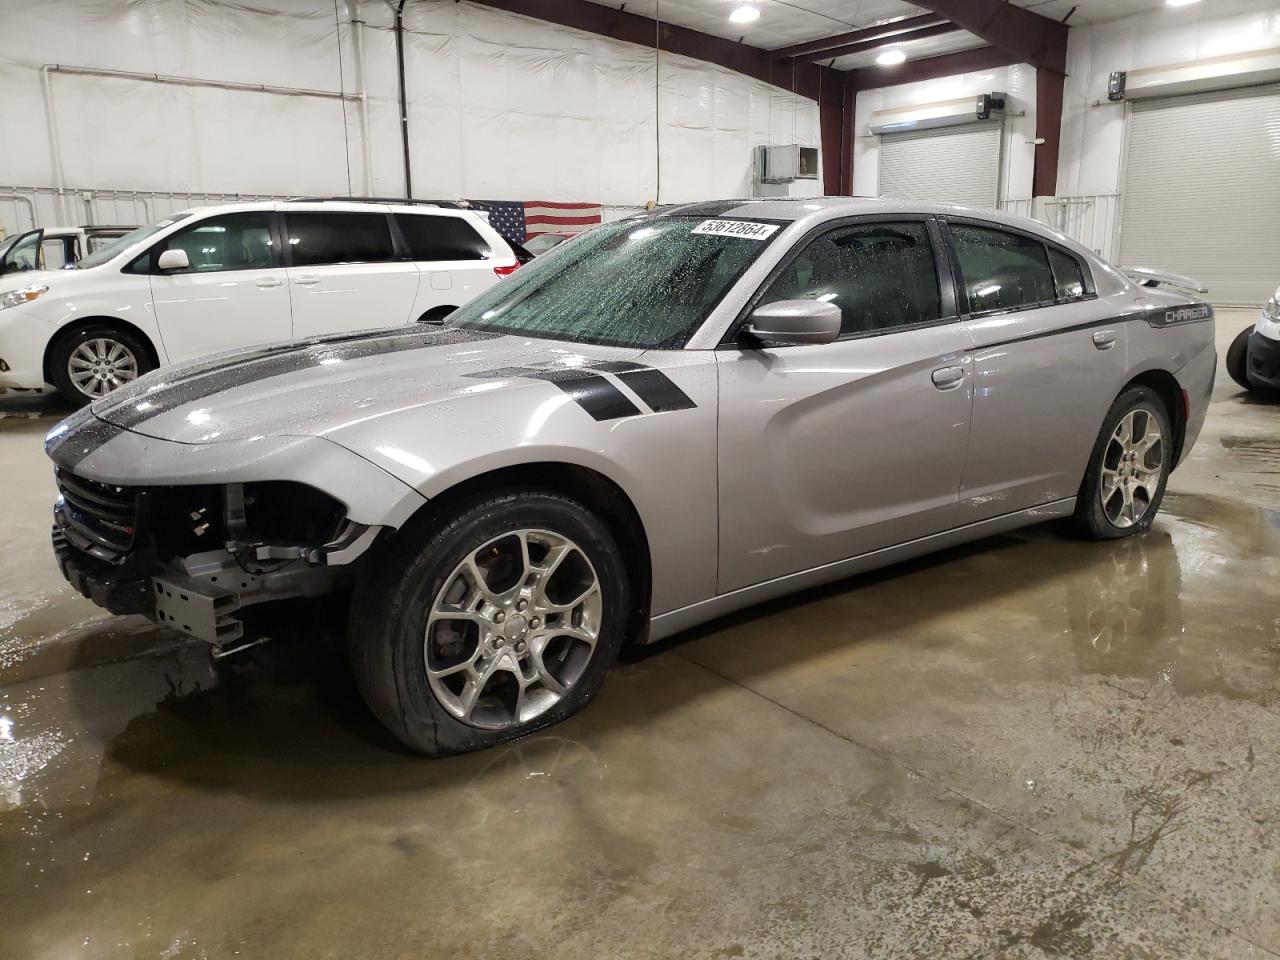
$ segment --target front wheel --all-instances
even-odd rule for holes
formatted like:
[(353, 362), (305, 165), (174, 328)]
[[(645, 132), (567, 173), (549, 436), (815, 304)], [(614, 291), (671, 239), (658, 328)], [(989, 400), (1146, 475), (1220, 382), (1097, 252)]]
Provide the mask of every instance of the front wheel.
[(103, 324), (78, 330), (57, 343), (51, 354), (52, 380), (65, 398), (78, 405), (93, 401), (128, 383), (155, 367), (146, 346), (136, 334)]
[(390, 552), (366, 570), (354, 597), (349, 643), (356, 683), (375, 714), (406, 745), (432, 757), (471, 751), (517, 738), (556, 722), (581, 709), (597, 692), (625, 637), (630, 591), (624, 563), (607, 526), (583, 505), (555, 493), (512, 491), (473, 498), (457, 505), (448, 518), (404, 530)]
[(1169, 414), (1162, 400), (1151, 388), (1139, 385), (1128, 388), (1116, 399), (1104, 420), (1078, 495), (1074, 519), (1076, 527), (1083, 536), (1094, 540), (1116, 539), (1144, 531), (1150, 527), (1162, 501), (1169, 473), (1173, 466), (1172, 432)]

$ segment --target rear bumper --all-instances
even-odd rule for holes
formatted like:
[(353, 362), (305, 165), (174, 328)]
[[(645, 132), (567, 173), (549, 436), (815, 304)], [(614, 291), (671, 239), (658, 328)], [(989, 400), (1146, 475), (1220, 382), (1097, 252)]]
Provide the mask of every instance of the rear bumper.
[(1270, 339), (1255, 331), (1248, 337), (1247, 368), (1247, 375), (1251, 386), (1272, 390), (1280, 390), (1280, 341)]

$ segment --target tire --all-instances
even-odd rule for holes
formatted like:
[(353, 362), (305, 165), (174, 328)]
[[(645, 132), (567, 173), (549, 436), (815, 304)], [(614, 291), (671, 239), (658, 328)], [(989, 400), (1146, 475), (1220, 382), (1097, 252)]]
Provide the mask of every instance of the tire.
[[(405, 527), (387, 551), (366, 568), (354, 593), (347, 641), (357, 686), (379, 720), (408, 747), (435, 758), (478, 750), (522, 737), (560, 721), (584, 707), (598, 691), (626, 636), (631, 587), (620, 551), (604, 523), (578, 502), (553, 492), (511, 489), (464, 498), (443, 517)], [(553, 552), (563, 547), (564, 559), (543, 582), (548, 599), (576, 604), (569, 613), (549, 613), (537, 600), (539, 586), (527, 586), (539, 565), (552, 566)], [(478, 588), (470, 570), (480, 570), (488, 594)], [(569, 596), (579, 589), (588, 591), (581, 602)], [(594, 647), (581, 637), (595, 629)], [(598, 594), (590, 596), (589, 577), (594, 577)], [(527, 555), (534, 566), (523, 565), (520, 555)]]
[[(1073, 521), (1077, 532), (1086, 539), (1099, 540), (1117, 539), (1143, 532), (1149, 528), (1161, 504), (1172, 464), (1173, 434), (1169, 413), (1156, 391), (1138, 384), (1123, 391), (1108, 411), (1093, 449), (1078, 495)], [(1121, 458), (1126, 446), (1116, 432), (1131, 415), (1130, 428), (1131, 437), (1140, 428), (1144, 432), (1135, 439), (1145, 438), (1148, 430), (1159, 429), (1158, 457), (1155, 446), (1140, 454), (1136, 446), (1129, 454), (1137, 459)], [(1104, 505), (1104, 477), (1113, 492)], [(1152, 475), (1148, 469), (1159, 460), (1159, 475)], [(1120, 484), (1112, 483), (1118, 474)]]
[(1232, 380), (1238, 385), (1246, 390), (1251, 389), (1247, 374), (1248, 358), (1248, 339), (1253, 330), (1251, 326), (1244, 329), (1232, 342), (1228, 349), (1225, 359), (1226, 370)]
[[(50, 354), (52, 380), (62, 396), (78, 406), (100, 398), (116, 388), (155, 368), (150, 349), (143, 339), (135, 333), (106, 324), (98, 324), (78, 330), (57, 342)], [(84, 363), (90, 357), (97, 357), (105, 363), (88, 383), (88, 389), (83, 389), (73, 378), (72, 359)], [(84, 372), (92, 369), (77, 365), (76, 370)]]

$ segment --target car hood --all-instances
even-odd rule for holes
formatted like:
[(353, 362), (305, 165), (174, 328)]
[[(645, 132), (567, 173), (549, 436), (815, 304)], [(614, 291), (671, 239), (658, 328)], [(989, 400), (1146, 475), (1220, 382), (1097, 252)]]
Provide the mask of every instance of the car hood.
[(185, 443), (206, 443), (276, 436), (323, 436), (383, 415), (497, 390), (515, 392), (537, 387), (537, 381), (496, 375), (512, 367), (578, 365), (600, 359), (626, 359), (642, 352), (454, 328), (415, 325), (292, 342), (223, 354), (195, 362), (162, 368), (94, 403), (90, 411), (103, 421), (148, 436)]
[(38, 284), (49, 286), (56, 281), (60, 284), (73, 271), (53, 270), (30, 270), (7, 273), (0, 275), (0, 294)]

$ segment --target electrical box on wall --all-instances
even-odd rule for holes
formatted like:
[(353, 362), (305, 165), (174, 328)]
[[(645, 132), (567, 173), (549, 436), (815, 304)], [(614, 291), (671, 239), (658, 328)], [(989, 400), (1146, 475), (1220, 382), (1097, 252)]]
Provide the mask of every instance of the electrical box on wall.
[(761, 183), (787, 183), (797, 180), (818, 179), (818, 149), (814, 147), (806, 147), (795, 144), (777, 146), (760, 146), (756, 148), (755, 167), (757, 181)]

